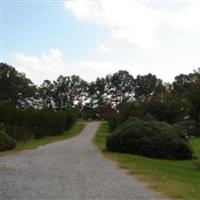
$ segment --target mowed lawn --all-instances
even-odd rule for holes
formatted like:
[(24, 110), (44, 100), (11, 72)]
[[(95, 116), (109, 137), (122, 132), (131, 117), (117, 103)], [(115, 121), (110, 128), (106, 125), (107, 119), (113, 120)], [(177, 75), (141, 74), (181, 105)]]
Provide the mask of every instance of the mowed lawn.
[(23, 142), (18, 143), (15, 149), (13, 150), (8, 151), (0, 152), (0, 156), (2, 156), (6, 155), (20, 152), (22, 150), (37, 148), (39, 146), (44, 145), (55, 142), (68, 139), (77, 136), (82, 131), (86, 124), (81, 122), (78, 122), (69, 130), (60, 135), (54, 136), (47, 136), (43, 138), (39, 139), (33, 139), (26, 141), (28, 142), (22, 143)]
[[(194, 161), (174, 161), (164, 160), (152, 159), (145, 157), (127, 154), (117, 153), (113, 153), (106, 151), (105, 143), (106, 141), (106, 137), (109, 133), (108, 127), (107, 123), (102, 123), (99, 130), (96, 135), (94, 141), (97, 145), (102, 151), (106, 157), (110, 158), (118, 163), (119, 167), (126, 169), (128, 173), (134, 175), (140, 180), (145, 181), (149, 186), (151, 188), (159, 192), (163, 196), (179, 199), (194, 200), (200, 200), (200, 165), (199, 168), (194, 164)], [(196, 156), (200, 158), (200, 138), (193, 138), (191, 142)]]

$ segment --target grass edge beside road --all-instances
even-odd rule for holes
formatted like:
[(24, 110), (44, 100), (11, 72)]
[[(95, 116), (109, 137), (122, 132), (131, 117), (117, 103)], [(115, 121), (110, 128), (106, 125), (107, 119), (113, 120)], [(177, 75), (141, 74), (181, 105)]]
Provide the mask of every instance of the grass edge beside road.
[(75, 124), (74, 124), (71, 129), (67, 131), (60, 135), (54, 136), (47, 136), (43, 138), (39, 139), (33, 139), (29, 140), (25, 143), (23, 144), (22, 142), (18, 143), (17, 144), (16, 148), (12, 150), (6, 151), (4, 151), (0, 152), (0, 156), (3, 156), (15, 154), (20, 152), (24, 150), (33, 149), (39, 147), (39, 146), (48, 144), (64, 140), (69, 139), (76, 136), (80, 134), (84, 128), (86, 124), (86, 123), (79, 122)]
[[(125, 169), (128, 174), (135, 176), (138, 180), (143, 181), (148, 184), (149, 187), (156, 191), (162, 196), (163, 196), (175, 199), (196, 200), (200, 200), (200, 170), (196, 169), (192, 161), (177, 161), (163, 160), (153, 159), (141, 156), (119, 153), (110, 152), (106, 151), (106, 137), (109, 132), (108, 130), (108, 126), (106, 123), (102, 123), (99, 128), (93, 141), (102, 152), (105, 157), (110, 159), (116, 162), (119, 167)], [(200, 156), (200, 139), (196, 139), (191, 142), (195, 152), (195, 155)]]

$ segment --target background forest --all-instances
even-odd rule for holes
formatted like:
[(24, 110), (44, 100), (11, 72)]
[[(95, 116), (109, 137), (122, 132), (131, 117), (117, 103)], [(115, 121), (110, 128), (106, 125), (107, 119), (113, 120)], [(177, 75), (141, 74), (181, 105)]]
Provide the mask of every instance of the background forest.
[(103, 78), (98, 78), (94, 81), (89, 83), (75, 75), (71, 76), (60, 76), (54, 81), (46, 80), (39, 86), (36, 85), (22, 73), (17, 71), (15, 68), (5, 63), (0, 63), (0, 117), (1, 129), (7, 132), (9, 136), (18, 141), (24, 141), (33, 137), (38, 138), (48, 135), (55, 135), (69, 129), (75, 123), (78, 118), (89, 119), (108, 120), (110, 130), (113, 130), (128, 119), (135, 118), (145, 121), (160, 121), (168, 124), (181, 126), (187, 132), (187, 136), (200, 136), (200, 70), (195, 70), (189, 74), (183, 74), (177, 75), (172, 83), (166, 83), (152, 74), (133, 76), (127, 71), (119, 71), (113, 74), (110, 74)]

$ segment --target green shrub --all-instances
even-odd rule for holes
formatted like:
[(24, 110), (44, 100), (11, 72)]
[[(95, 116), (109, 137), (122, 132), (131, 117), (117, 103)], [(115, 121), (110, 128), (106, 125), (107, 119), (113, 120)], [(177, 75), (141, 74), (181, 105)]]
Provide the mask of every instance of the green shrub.
[(143, 121), (135, 118), (131, 118), (131, 119), (125, 122), (110, 134), (107, 139), (107, 149), (111, 151), (115, 151), (119, 152), (136, 154), (154, 158), (169, 159), (175, 159), (179, 160), (190, 159), (192, 158), (192, 150), (185, 133), (185, 130), (180, 128), (176, 126), (172, 126), (164, 122), (152, 121)]
[(148, 106), (146, 103), (142, 102), (137, 102), (137, 101), (135, 102), (128, 102), (118, 105), (117, 111), (113, 112), (112, 112), (108, 115), (106, 119), (108, 122), (109, 127), (110, 131), (112, 131), (119, 126), (124, 122), (133, 117), (138, 118), (142, 120), (149, 121), (156, 120), (156, 118), (147, 110)]
[(9, 150), (15, 148), (16, 144), (15, 140), (9, 136), (2, 130), (0, 130), (0, 151)]
[(200, 124), (192, 120), (187, 120), (189, 121), (185, 121), (181, 123), (180, 124), (186, 129), (189, 136), (195, 136), (199, 137), (200, 135)]
[(41, 138), (50, 135), (57, 135), (61, 134), (65, 131), (69, 130), (76, 121), (79, 114), (77, 110), (73, 108), (69, 108), (62, 112), (57, 112), (50, 110), (46, 110), (24, 109), (18, 108), (11, 106), (0, 106), (0, 113), (3, 113), (3, 118), (0, 114), (0, 124), (3, 123), (6, 131), (9, 135), (17, 141), (25, 141), (32, 138)]
[(111, 131), (115, 129), (115, 127), (116, 129), (119, 124), (120, 124), (119, 120), (119, 116), (116, 112), (112, 112), (114, 113), (110, 113), (107, 117), (107, 121), (108, 121), (109, 128)]

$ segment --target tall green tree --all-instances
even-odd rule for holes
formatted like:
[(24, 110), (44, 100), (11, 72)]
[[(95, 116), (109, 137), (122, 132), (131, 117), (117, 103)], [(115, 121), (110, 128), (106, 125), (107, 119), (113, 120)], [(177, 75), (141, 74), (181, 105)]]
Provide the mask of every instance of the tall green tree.
[(180, 101), (188, 101), (189, 115), (191, 119), (196, 121), (196, 122), (200, 123), (200, 71), (199, 69), (189, 74), (181, 74), (175, 77), (175, 81), (173, 83), (173, 91), (172, 89), (173, 96), (177, 96), (178, 97)]
[(82, 108), (84, 102), (86, 101), (88, 92), (87, 93), (88, 89), (88, 83), (82, 79), (78, 76), (77, 75), (73, 75), (70, 77), (69, 94), (70, 104), (72, 105), (79, 106), (77, 107)]
[(122, 102), (126, 102), (133, 98), (135, 86), (135, 82), (133, 76), (129, 74), (129, 72), (122, 70), (121, 70), (111, 75), (107, 75), (106, 78), (106, 91), (111, 103), (115, 105), (113, 106), (116, 106), (122, 103)]
[(41, 99), (41, 106), (42, 108), (53, 109), (54, 105), (53, 95), (54, 93), (54, 86), (52, 82), (48, 80), (45, 80), (39, 88), (38, 90), (39, 96), (40, 101)]
[(104, 104), (105, 104), (106, 100), (105, 88), (106, 86), (105, 79), (103, 78), (97, 78), (96, 81), (92, 82), (89, 84), (88, 97), (91, 107), (94, 107), (95, 108), (100, 106)]
[(21, 73), (20, 73), (11, 66), (5, 63), (0, 63), (0, 102), (8, 104), (13, 104), (19, 107), (21, 107), (32, 106), (35, 98), (36, 91), (36, 87), (32, 82), (30, 79), (26, 78), (25, 74)]
[(82, 80), (79, 76), (72, 75), (74, 76), (68, 77), (70, 76), (59, 76), (57, 80), (52, 84), (54, 84), (53, 98), (55, 105), (56, 110), (63, 110), (67, 108), (68, 107), (72, 107), (77, 105), (78, 107), (82, 107), (82, 105), (85, 100), (87, 96), (87, 89), (88, 85), (86, 81)]
[(148, 102), (151, 98), (151, 97), (155, 95), (162, 94), (165, 90), (165, 88), (161, 79), (158, 79), (156, 76), (149, 73), (149, 74), (141, 76), (142, 75), (138, 75), (136, 79), (135, 80), (135, 98), (139, 100), (146, 101)]

